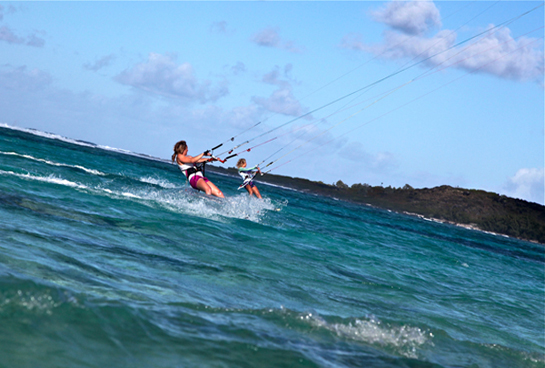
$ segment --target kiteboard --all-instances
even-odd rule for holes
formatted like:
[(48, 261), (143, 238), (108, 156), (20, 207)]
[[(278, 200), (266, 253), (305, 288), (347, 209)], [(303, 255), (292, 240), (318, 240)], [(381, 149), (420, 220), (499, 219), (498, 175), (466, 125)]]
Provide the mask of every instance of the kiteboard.
[(254, 176), (248, 176), (238, 188), (237, 190), (239, 190), (245, 187), (253, 180)]

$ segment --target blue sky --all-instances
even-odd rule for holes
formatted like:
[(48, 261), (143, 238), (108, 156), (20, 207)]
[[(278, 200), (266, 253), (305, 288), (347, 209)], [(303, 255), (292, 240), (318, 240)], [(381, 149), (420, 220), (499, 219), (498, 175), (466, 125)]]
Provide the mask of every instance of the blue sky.
[[(0, 124), (35, 129), (168, 159), (177, 140), (185, 139), (194, 155), (237, 136), (214, 153), (219, 154), (239, 143), (252, 141), (234, 152), (253, 148), (240, 154), (253, 166), (266, 158), (272, 173), (332, 183), (341, 180), (350, 185), (357, 183), (401, 187), (407, 184), (417, 188), (447, 185), (491, 191), (544, 204), (544, 13), (543, 2), (508, 1), (334, 2), (316, 1), (286, 2), (0, 2)], [(235, 166), (236, 159), (230, 159), (223, 167)]]

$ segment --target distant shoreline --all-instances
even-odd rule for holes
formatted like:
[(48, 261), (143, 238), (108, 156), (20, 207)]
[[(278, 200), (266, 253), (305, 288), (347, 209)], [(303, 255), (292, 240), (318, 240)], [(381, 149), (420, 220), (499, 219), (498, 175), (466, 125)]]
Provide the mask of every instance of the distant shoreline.
[(407, 212), (406, 211), (402, 213), (409, 216), (417, 217), (424, 220), (445, 224), (453, 225), (459, 227), (465, 228), (465, 229), (477, 231), (492, 235), (510, 238), (528, 241), (533, 243), (540, 244), (538, 241), (518, 238), (503, 234), (484, 230), (473, 224), (466, 224), (458, 223), (446, 220), (439, 219), (433, 218), (428, 218), (420, 214)]
[[(545, 206), (535, 203), (509, 197), (486, 191), (451, 187), (446, 185), (432, 188), (415, 189), (406, 184), (403, 188), (381, 187), (375, 187), (365, 184), (355, 184), (350, 187), (340, 181), (333, 185), (303, 179), (271, 174), (257, 178), (259, 182), (293, 190), (324, 196), (362, 205), (366, 205), (439, 223), (448, 224), (493, 235), (513, 238), (530, 242), (541, 245), (545, 245)], [(238, 173), (235, 168), (225, 168), (209, 165), (208, 170), (217, 173), (237, 177)]]

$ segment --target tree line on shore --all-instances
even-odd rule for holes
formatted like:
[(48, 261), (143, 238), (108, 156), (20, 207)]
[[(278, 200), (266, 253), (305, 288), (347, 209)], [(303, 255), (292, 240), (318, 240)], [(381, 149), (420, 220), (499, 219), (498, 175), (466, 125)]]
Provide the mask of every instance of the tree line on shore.
[[(539, 204), (480, 190), (458, 188), (445, 185), (432, 188), (414, 189), (408, 184), (400, 188), (373, 186), (366, 184), (355, 184), (348, 186), (340, 180), (336, 183), (331, 185), (299, 178), (268, 174), (258, 178), (259, 181), (282, 186), (302, 191), (336, 198), (356, 203), (366, 204), (399, 212), (406, 212), (440, 220), (471, 226), (478, 229), (545, 244), (545, 207)], [(236, 175), (236, 169), (230, 168), (223, 170)]]

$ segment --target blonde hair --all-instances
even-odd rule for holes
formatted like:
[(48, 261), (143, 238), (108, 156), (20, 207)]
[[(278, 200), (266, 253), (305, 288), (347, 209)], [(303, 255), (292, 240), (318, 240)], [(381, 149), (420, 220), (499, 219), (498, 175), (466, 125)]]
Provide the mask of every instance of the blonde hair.
[(183, 153), (187, 147), (187, 146), (186, 142), (182, 140), (177, 142), (174, 147), (174, 153), (172, 156), (172, 161), (174, 162), (176, 158), (177, 154), (183, 154)]
[(240, 158), (242, 159), (239, 159), (236, 165), (237, 169), (238, 168), (242, 167), (242, 165), (246, 164), (246, 160), (244, 158)]

